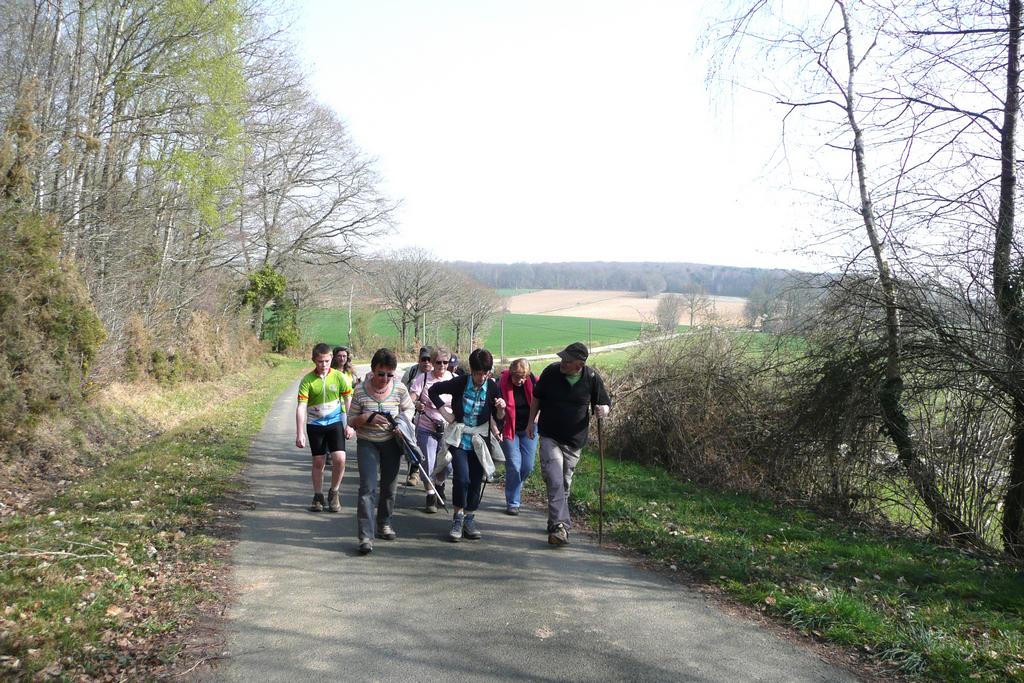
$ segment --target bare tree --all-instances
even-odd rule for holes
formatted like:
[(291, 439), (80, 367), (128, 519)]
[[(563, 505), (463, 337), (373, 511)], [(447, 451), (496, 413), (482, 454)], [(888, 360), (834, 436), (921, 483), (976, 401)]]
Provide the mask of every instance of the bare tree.
[(490, 326), (503, 307), (502, 301), (493, 290), (460, 272), (450, 269), (448, 273), (448, 288), (441, 304), (441, 314), (447, 322), (454, 329), (455, 337), (453, 345), (457, 351), (470, 350), (483, 341)]
[(691, 282), (682, 288), (681, 295), (684, 307), (688, 315), (688, 325), (692, 328), (698, 319), (702, 319), (713, 311), (714, 307), (712, 299), (708, 296), (704, 287), (695, 283)]
[(686, 308), (686, 301), (684, 297), (674, 294), (669, 294), (661, 297), (656, 307), (655, 314), (660, 329), (666, 332), (673, 332), (677, 329), (680, 320)]
[[(844, 207), (858, 213), (865, 251), (870, 252), (874, 275), (879, 281), (880, 297), (876, 300), (884, 319), (885, 373), (876, 393), (883, 422), (905, 473), (943, 533), (962, 542), (980, 542), (975, 533), (954, 512), (937, 484), (935, 470), (922, 460), (912, 436), (903, 397), (905, 354), (901, 316), (901, 287), (891, 265), (893, 224), (880, 225), (880, 220), (890, 221), (898, 216), (894, 208), (900, 199), (898, 179), (895, 184), (896, 192), (883, 193), (890, 207), (881, 213), (876, 206), (867, 159), (869, 143), (862, 120), (877, 113), (878, 99), (862, 97), (858, 77), (866, 66), (877, 67), (870, 59), (894, 18), (891, 12), (868, 5), (861, 6), (863, 23), (855, 23), (845, 2), (833, 0), (816, 17), (806, 16), (800, 26), (785, 23), (785, 12), (776, 13), (772, 2), (762, 1), (746, 4), (735, 16), (726, 37), (727, 44), (738, 45), (746, 39), (765, 39), (767, 52), (786, 52), (809, 69), (805, 78), (794, 85), (803, 91), (779, 96), (779, 101), (791, 111), (812, 110), (824, 115), (844, 139), (833, 144), (851, 154), (853, 195)], [(857, 30), (863, 28), (870, 42), (858, 53)], [(767, 33), (751, 27), (764, 14), (770, 27)], [(828, 117), (828, 112), (839, 114), (841, 118)]]
[(402, 349), (408, 350), (425, 315), (438, 309), (447, 288), (447, 272), (439, 261), (426, 250), (419, 248), (407, 248), (377, 262), (371, 271), (387, 314), (399, 335)]

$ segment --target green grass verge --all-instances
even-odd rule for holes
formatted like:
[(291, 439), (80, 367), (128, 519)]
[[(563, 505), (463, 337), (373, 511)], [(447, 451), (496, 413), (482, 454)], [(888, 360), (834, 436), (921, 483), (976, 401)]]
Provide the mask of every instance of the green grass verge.
[(259, 429), (273, 399), (293, 380), (307, 363), (273, 357), (272, 367), (244, 371), (216, 383), (236, 385), (226, 402), (219, 400), (223, 393), (197, 392), (194, 384), (166, 391), (166, 406), (195, 411), (197, 400), (207, 403), (198, 415), (72, 485), (61, 497), (48, 501), (35, 514), (11, 517), (0, 523), (0, 633), (0, 672), (27, 679), (43, 671), (71, 680), (79, 676), (145, 678), (176, 656), (173, 634), (188, 625), (200, 603), (212, 600), (210, 577), (221, 575), (214, 550), (224, 542), (210, 531), (217, 500), (234, 490), (253, 436)]
[[(890, 537), (874, 531), (851, 527), (799, 508), (783, 507), (744, 496), (710, 491), (676, 480), (663, 469), (610, 459), (606, 463), (605, 534), (659, 561), (705, 578), (742, 603), (753, 606), (817, 638), (859, 650), (896, 671), (922, 679), (957, 681), (1024, 681), (1024, 576), (1019, 569), (915, 539)], [(597, 527), (598, 471), (596, 454), (587, 453), (573, 483), (573, 505), (593, 528)], [(536, 490), (544, 489), (540, 479), (532, 476), (527, 485)]]

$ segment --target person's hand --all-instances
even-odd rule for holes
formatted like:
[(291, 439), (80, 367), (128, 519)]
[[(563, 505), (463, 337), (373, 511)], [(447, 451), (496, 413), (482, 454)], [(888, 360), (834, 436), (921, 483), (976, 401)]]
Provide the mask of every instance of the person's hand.
[(495, 401), (495, 408), (500, 411), (505, 409), (507, 405), (503, 398), (497, 398)]
[(369, 422), (377, 425), (386, 427), (389, 426), (389, 421), (381, 414), (378, 413), (373, 415), (369, 420)]
[(301, 435), (296, 436), (295, 442), (295, 446), (300, 449), (304, 449), (306, 446), (305, 439), (305, 435), (299, 434)]
[(423, 402), (418, 399), (414, 402), (414, 408), (418, 411), (422, 412), (423, 411), (425, 406), (424, 406)]
[(355, 435), (355, 431), (352, 427), (348, 426), (346, 426), (344, 431), (346, 440), (347, 439), (351, 439)]
[(531, 440), (535, 438), (536, 428), (535, 424), (532, 423), (528, 425), (526, 432), (527, 436)]
[(595, 414), (599, 419), (604, 418), (608, 416), (610, 412), (610, 406), (606, 405), (597, 405), (595, 408)]

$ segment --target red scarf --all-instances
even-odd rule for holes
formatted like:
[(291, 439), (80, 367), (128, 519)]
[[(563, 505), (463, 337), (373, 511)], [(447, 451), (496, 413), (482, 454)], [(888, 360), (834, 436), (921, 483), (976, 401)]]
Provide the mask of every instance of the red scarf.
[[(504, 370), (499, 377), (499, 390), (506, 403), (506, 415), (502, 434), (504, 439), (509, 440), (514, 439), (517, 428), (515, 424), (515, 407), (513, 385), (511, 381), (509, 370)], [(528, 405), (532, 404), (533, 396), (533, 380), (532, 373), (527, 376), (523, 386)]]

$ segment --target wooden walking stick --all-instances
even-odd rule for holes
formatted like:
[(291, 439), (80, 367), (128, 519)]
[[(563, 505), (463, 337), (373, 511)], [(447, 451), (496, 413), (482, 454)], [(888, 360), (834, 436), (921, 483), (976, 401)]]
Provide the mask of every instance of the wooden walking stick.
[(602, 427), (603, 418), (598, 417), (597, 424), (597, 428), (599, 448), (599, 520), (598, 537), (599, 545), (603, 545), (603, 527), (604, 505), (605, 472)]

